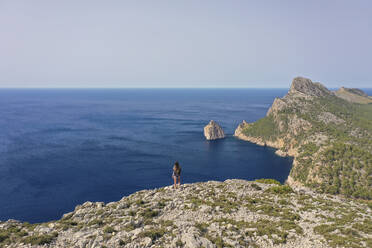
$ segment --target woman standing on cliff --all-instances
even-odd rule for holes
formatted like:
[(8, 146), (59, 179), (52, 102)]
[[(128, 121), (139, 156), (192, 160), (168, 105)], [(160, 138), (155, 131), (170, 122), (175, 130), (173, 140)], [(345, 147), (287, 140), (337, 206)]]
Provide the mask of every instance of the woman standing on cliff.
[(172, 187), (177, 188), (177, 180), (178, 182), (178, 186), (180, 186), (181, 182), (180, 176), (181, 174), (181, 168), (178, 162), (179, 161), (176, 161), (173, 167), (173, 172), (172, 176), (174, 181), (174, 186)]

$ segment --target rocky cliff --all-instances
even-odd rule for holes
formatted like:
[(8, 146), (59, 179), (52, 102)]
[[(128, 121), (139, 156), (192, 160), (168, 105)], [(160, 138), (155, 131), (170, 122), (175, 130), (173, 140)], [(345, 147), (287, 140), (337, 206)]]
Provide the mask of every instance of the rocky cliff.
[(224, 131), (223, 130), (219, 124), (212, 120), (211, 120), (208, 125), (207, 124), (204, 128), (204, 135), (207, 140), (212, 140), (221, 139), (225, 137)]
[(76, 207), (74, 211), (66, 214), (60, 220), (37, 224), (22, 223), (15, 221), (0, 222), (0, 247), (6, 247), (162, 247), (203, 247), (207, 248), (222, 247), (318, 247), (372, 247), (372, 206), (359, 201), (347, 201), (340, 197), (315, 193), (306, 189), (292, 188), (272, 180), (258, 180), (254, 182), (239, 180), (228, 180), (224, 182), (209, 181), (204, 183), (186, 184), (176, 191), (170, 187), (139, 191), (118, 201), (105, 204), (101, 202), (87, 202)]
[(309, 79), (298, 77), (293, 79), (289, 92), (282, 98), (276, 98), (265, 117), (253, 123), (242, 122), (235, 131), (236, 137), (261, 145), (267, 145), (278, 149), (277, 153), (282, 156), (287, 155), (294, 156), (293, 168), (287, 181), (292, 184), (310, 186), (320, 191), (368, 199), (372, 199), (372, 105), (368, 104), (361, 105), (345, 100), (319, 83), (314, 83)]
[(351, 89), (343, 87), (340, 88), (340, 89), (335, 92), (335, 94), (339, 97), (344, 99), (350, 102), (364, 104), (372, 103), (372, 98), (366, 94), (366, 93), (359, 89), (351, 88)]

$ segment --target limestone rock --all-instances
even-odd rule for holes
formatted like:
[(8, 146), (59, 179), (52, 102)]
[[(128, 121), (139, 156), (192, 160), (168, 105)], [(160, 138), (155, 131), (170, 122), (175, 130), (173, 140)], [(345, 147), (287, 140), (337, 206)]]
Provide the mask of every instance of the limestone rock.
[(272, 105), (269, 109), (266, 115), (267, 116), (271, 115), (269, 114), (274, 114), (280, 111), (285, 109), (287, 105), (284, 99), (279, 98), (275, 98), (273, 103)]
[(349, 88), (341, 87), (340, 89), (335, 92), (336, 96), (341, 98), (347, 101), (354, 103), (365, 104), (372, 103), (372, 97), (367, 95), (365, 92), (359, 89), (353, 88)]
[[(171, 187), (140, 191), (114, 202), (103, 205), (89, 202), (81, 205), (64, 219), (49, 222), (47, 231), (45, 223), (32, 225), (15, 221), (0, 222), (0, 247), (25, 248), (50, 247), (62, 248), (77, 247), (124, 247), (128, 248), (157, 247), (173, 248), (180, 247), (203, 247), (207, 248), (224, 247), (279, 247), (283, 248), (312, 247), (323, 248), (332, 246), (327, 240), (327, 233), (323, 235), (315, 232), (316, 228), (326, 223), (330, 225), (337, 223), (339, 230), (350, 228), (354, 231), (343, 234), (344, 239), (352, 240), (364, 247), (363, 242), (371, 237), (367, 228), (354, 228), (355, 224), (362, 227), (372, 221), (371, 211), (366, 203), (314, 192), (305, 187), (298, 186), (288, 177), (288, 183), (292, 183), (292, 189), (269, 181), (262, 180), (253, 182), (242, 180), (227, 180), (223, 182), (212, 181), (182, 185), (181, 189), (175, 190)], [(271, 230), (272, 236), (265, 232), (258, 230)], [(339, 224), (339, 220), (345, 221), (346, 225)], [(279, 240), (281, 242), (279, 246), (273, 244)], [(346, 211), (348, 215), (338, 215)], [(82, 218), (80, 213), (86, 213)]]
[(248, 126), (249, 125), (244, 119), (243, 122), (239, 124), (237, 128), (234, 133), (234, 136), (238, 137), (243, 134), (242, 132), (244, 128)]
[(204, 128), (204, 135), (207, 140), (213, 140), (225, 138), (225, 135), (223, 130), (220, 125), (218, 125), (215, 121), (211, 120), (208, 125), (207, 124)]
[(355, 88), (348, 88), (342, 87), (338, 90), (341, 91), (347, 91), (353, 94), (360, 95), (358, 96), (368, 97), (368, 95), (363, 91), (359, 89)]
[[(365, 156), (369, 156), (372, 150), (372, 146), (364, 141), (372, 138), (372, 133), (368, 127), (372, 124), (362, 116), (372, 110), (368, 107), (360, 106), (353, 103), (366, 104), (372, 103), (372, 98), (367, 96), (362, 90), (342, 88), (334, 93), (319, 83), (314, 83), (309, 78), (297, 77), (293, 79), (289, 92), (284, 97), (275, 99), (266, 116), (255, 123), (243, 123), (238, 126), (234, 134), (237, 138), (251, 142), (259, 145), (272, 147), (278, 149), (276, 154), (282, 156), (294, 156), (293, 165), (290, 172), (291, 178), (288, 182), (299, 184), (313, 185), (314, 188), (320, 185), (326, 185), (333, 180), (349, 176), (346, 170), (342, 172), (342, 176), (335, 176), (324, 174), (325, 168), (331, 169), (335, 162), (326, 155), (326, 151), (338, 149), (334, 144), (343, 142), (345, 146), (358, 147)], [(348, 187), (344, 180), (342, 185), (337, 184), (338, 192), (342, 194), (363, 197), (359, 192), (372, 192), (370, 184), (365, 179), (368, 174), (360, 156), (350, 167), (362, 175), (355, 182), (363, 191), (350, 190), (339, 190)], [(344, 163), (343, 156), (338, 156), (337, 160), (340, 164)], [(357, 109), (366, 109), (361, 112)]]
[(315, 96), (319, 97), (323, 96), (332, 95), (333, 93), (326, 88), (326, 87), (319, 83), (314, 83), (309, 79), (301, 77), (297, 77), (293, 79), (291, 87), (290, 86), (289, 94), (302, 94), (310, 96)]

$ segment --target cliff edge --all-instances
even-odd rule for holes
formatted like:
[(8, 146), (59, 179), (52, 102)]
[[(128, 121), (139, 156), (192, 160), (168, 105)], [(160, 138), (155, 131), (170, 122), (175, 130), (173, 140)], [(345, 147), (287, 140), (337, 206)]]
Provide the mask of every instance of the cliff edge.
[(342, 198), (289, 187), (288, 185), (281, 185), (274, 180), (258, 180), (253, 182), (242, 180), (227, 180), (223, 182), (214, 181), (182, 185), (181, 190), (174, 190), (170, 187), (139, 191), (118, 201), (105, 204), (101, 202), (87, 202), (76, 207), (74, 211), (66, 214), (59, 220), (46, 223), (32, 224), (15, 221), (0, 222), (0, 247), (124, 247), (128, 248), (143, 247), (183, 247), (188, 248), (203, 247), (207, 248), (228, 247), (297, 247), (372, 247), (370, 228), (372, 224), (372, 209), (366, 203), (354, 201), (346, 201)]

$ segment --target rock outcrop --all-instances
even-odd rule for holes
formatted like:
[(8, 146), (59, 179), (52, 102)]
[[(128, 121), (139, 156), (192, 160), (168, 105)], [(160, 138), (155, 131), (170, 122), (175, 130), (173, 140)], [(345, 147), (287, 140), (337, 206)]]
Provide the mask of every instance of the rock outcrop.
[(336, 96), (337, 96), (347, 101), (354, 103), (365, 104), (372, 103), (372, 97), (368, 96), (365, 92), (359, 89), (353, 88), (349, 88), (341, 87), (339, 90), (335, 91)]
[(171, 248), (182, 247), (187, 248), (204, 247), (208, 248), (227, 247), (282, 247), (304, 248), (317, 247), (369, 247), (372, 236), (370, 230), (372, 219), (372, 210), (364, 203), (317, 193), (305, 188), (292, 188), (270, 179), (253, 181), (238, 180), (214, 181), (182, 185), (180, 189), (174, 189), (170, 186), (157, 189), (139, 191), (118, 201), (105, 204), (101, 202), (87, 202), (76, 207), (74, 211), (66, 214), (60, 220), (37, 224), (22, 223), (17, 221), (0, 222), (0, 247), (28, 248), (35, 247), (58, 247), (62, 248), (79, 247), (111, 247), (115, 248), (160, 247)]
[(216, 121), (211, 120), (208, 125), (207, 124), (204, 128), (204, 135), (207, 140), (213, 140), (225, 138), (225, 135), (223, 130), (220, 125), (215, 122)]
[(323, 96), (327, 96), (333, 94), (332, 92), (328, 90), (325, 86), (320, 83), (314, 83), (309, 79), (301, 77), (297, 77), (293, 79), (289, 92), (289, 94), (295, 95), (299, 94), (309, 96), (316, 96), (318, 97)]
[(243, 119), (242, 123), (240, 123), (234, 133), (234, 136), (238, 137), (242, 135), (244, 133), (242, 133), (245, 128), (248, 127), (249, 124), (244, 120)]
[(268, 146), (278, 149), (276, 153), (282, 156), (289, 155), (295, 157), (288, 182), (292, 185), (305, 185), (316, 188), (318, 191), (340, 194), (368, 199), (372, 199), (372, 188), (369, 182), (368, 171), (372, 171), (372, 143), (366, 140), (372, 140), (372, 120), (364, 117), (372, 115), (372, 105), (364, 105), (356, 104), (344, 95), (352, 95), (354, 100), (362, 98), (368, 99), (362, 91), (354, 89), (350, 90), (343, 88), (335, 94), (319, 83), (313, 83), (310, 79), (296, 77), (292, 82), (289, 92), (282, 98), (276, 98), (265, 117), (253, 123), (242, 122), (237, 128), (234, 135), (238, 138), (255, 143), (259, 145)]

